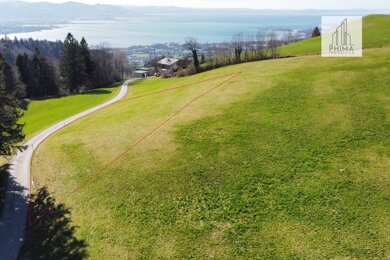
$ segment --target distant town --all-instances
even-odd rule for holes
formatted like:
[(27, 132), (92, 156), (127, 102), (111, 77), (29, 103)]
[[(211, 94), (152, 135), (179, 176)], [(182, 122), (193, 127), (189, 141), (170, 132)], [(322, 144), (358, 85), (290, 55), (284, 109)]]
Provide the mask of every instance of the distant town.
[[(164, 43), (162, 44), (142, 45), (129, 47), (126, 50), (128, 54), (130, 64), (138, 66), (142, 66), (148, 63), (149, 61), (163, 56), (183, 58), (191, 56), (191, 52), (183, 47), (183, 45), (176, 43)], [(202, 44), (201, 49), (205, 49), (207, 44)]]
[[(148, 64), (152, 60), (162, 57), (171, 57), (183, 59), (191, 57), (192, 53), (181, 44), (175, 43), (158, 43), (160, 44), (145, 45), (141, 45), (133, 46), (126, 48), (128, 54), (129, 62), (134, 66), (143, 66)], [(285, 43), (289, 43), (302, 40), (310, 37), (311, 29), (298, 31), (294, 31), (289, 29), (283, 28), (263, 28), (264, 30), (269, 32), (274, 31), (278, 31), (284, 35), (280, 38), (284, 38)], [(219, 43), (199, 43), (199, 53), (207, 53), (211, 49), (216, 48), (220, 48), (221, 46), (226, 44), (226, 42)]]

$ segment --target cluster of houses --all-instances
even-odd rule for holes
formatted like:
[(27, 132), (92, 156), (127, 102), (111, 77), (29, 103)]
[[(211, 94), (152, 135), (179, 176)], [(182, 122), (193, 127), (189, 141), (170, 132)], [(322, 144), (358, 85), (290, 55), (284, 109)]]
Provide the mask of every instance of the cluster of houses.
[(188, 64), (185, 62), (179, 59), (171, 58), (163, 58), (163, 59), (157, 62), (157, 66), (155, 68), (151, 67), (149, 67), (139, 68), (132, 73), (133, 78), (145, 78), (149, 76), (160, 76), (162, 72), (167, 74), (172, 75), (180, 69), (185, 68)]

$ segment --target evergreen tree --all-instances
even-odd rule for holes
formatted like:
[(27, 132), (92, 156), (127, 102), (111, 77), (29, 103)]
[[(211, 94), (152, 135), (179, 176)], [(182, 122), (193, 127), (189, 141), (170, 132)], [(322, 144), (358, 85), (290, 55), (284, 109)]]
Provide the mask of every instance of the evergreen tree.
[(34, 80), (31, 68), (31, 62), (27, 54), (25, 52), (23, 55), (19, 53), (16, 59), (16, 64), (19, 75), (19, 79), (22, 84), (24, 85), (25, 89), (25, 97), (29, 98), (32, 97), (32, 92), (34, 88)]
[(39, 84), (43, 90), (45, 96), (50, 96), (59, 94), (58, 93), (58, 85), (57, 87), (53, 66), (50, 64), (48, 62), (45, 58), (41, 58), (39, 63), (40, 65), (39, 67), (40, 71), (39, 80)]
[(11, 66), (5, 61), (4, 57), (0, 54), (0, 70), (1, 72), (0, 77), (1, 85), (2, 83), (5, 89), (8, 93), (15, 94), (16, 90), (16, 84), (15, 79), (13, 75)]
[(313, 31), (312, 32), (311, 37), (314, 38), (312, 37), (317, 37), (321, 35), (321, 33), (319, 27), (315, 27)]
[(26, 97), (43, 97), (49, 95), (54, 95), (58, 94), (58, 88), (55, 75), (53, 66), (44, 58), (40, 57), (40, 51), (36, 48), (31, 60), (26, 54), (17, 56), (16, 63), (18, 69), (20, 81), (25, 85), (26, 93)]
[[(9, 65), (7, 64), (2, 56), (0, 56), (0, 156), (11, 155), (15, 148), (20, 148), (17, 144), (23, 140), (24, 136), (22, 132), (23, 125), (17, 123), (22, 115), (20, 110), (16, 99), (14, 95), (7, 90), (11, 86), (15, 86), (15, 82), (9, 82), (13, 80), (12, 71), (9, 70)], [(7, 75), (11, 72), (11, 76)]]
[(32, 73), (33, 79), (32, 97), (41, 97), (45, 96), (45, 91), (44, 86), (40, 83), (42, 83), (41, 78), (40, 54), (38, 50), (36, 49), (33, 55), (31, 60), (30, 67)]
[(33, 78), (35, 79), (37, 91), (37, 96), (41, 97), (50, 95), (54, 95), (58, 94), (58, 87), (56, 83), (54, 71), (53, 67), (49, 64), (45, 58), (41, 58), (40, 53), (38, 49), (36, 49), (33, 56), (32, 60), (32, 64)]
[(80, 50), (83, 62), (84, 62), (85, 69), (86, 79), (87, 82), (83, 82), (86, 83), (92, 79), (95, 68), (95, 65), (92, 60), (90, 50), (88, 44), (83, 36), (82, 39), (80, 42)]
[(85, 63), (81, 54), (81, 50), (80, 45), (70, 32), (69, 32), (63, 44), (61, 54), (60, 67), (60, 71), (63, 83), (64, 83), (66, 88), (71, 92), (76, 93), (80, 91), (80, 89), (85, 82), (85, 77), (86, 79), (85, 73), (86, 69)]

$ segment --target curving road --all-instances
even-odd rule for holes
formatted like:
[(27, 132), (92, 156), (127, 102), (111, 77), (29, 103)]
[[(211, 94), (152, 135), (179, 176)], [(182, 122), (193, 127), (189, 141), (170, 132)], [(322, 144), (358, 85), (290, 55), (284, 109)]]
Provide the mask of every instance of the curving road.
[(28, 213), (28, 198), (30, 191), (30, 165), (34, 150), (48, 137), (74, 121), (112, 104), (123, 98), (127, 94), (128, 84), (134, 80), (129, 80), (124, 82), (118, 95), (109, 101), (68, 118), (58, 123), (43, 131), (31, 139), (26, 143), (27, 149), (22, 152), (18, 152), (11, 161), (11, 167), (9, 170), (10, 175), (7, 181), (7, 190), (3, 209), (0, 218), (0, 259), (16, 259), (22, 246), (25, 235)]

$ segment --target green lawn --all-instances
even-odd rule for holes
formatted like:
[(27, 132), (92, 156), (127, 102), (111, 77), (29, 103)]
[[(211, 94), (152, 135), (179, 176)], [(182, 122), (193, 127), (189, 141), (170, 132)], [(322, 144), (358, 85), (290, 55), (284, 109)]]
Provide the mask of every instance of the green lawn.
[(29, 102), (28, 109), (24, 114), (20, 121), (21, 123), (25, 123), (24, 132), (26, 136), (26, 140), (30, 138), (42, 130), (60, 121), (94, 106), (98, 105), (111, 98), (118, 92), (118, 86), (114, 87), (97, 89), (81, 94), (41, 100), (34, 100)]
[[(80, 112), (100, 104), (111, 98), (117, 93), (119, 89), (118, 85), (115, 86), (93, 90), (86, 93), (55, 98), (51, 98), (40, 100), (35, 100), (29, 101), (28, 107), (20, 121), (20, 123), (25, 123), (23, 131), (25, 135), (25, 141), (33, 137), (34, 135), (56, 123)], [(11, 158), (0, 158), (0, 166), (6, 163)]]
[[(125, 151), (134, 143), (194, 98), (227, 79), (222, 78), (140, 99), (118, 103), (78, 121), (51, 137), (38, 149), (32, 165), (35, 188), (47, 185), (57, 199), (71, 208), (74, 224), (80, 227), (77, 234), (89, 244), (88, 250), (92, 259), (165, 258), (271, 258), (275, 259), (370, 258), (384, 259), (390, 257), (390, 62), (390, 47), (366, 50), (363, 58), (324, 58), (312, 56), (249, 63), (227, 67), (180, 79), (152, 79), (134, 84), (128, 97), (241, 71), (241, 75), (220, 88), (199, 99), (106, 170), (99, 174), (99, 169)], [(92, 177), (94, 180), (75, 193), (71, 193), (77, 186)]]
[[(390, 46), (390, 15), (370, 15), (363, 18), (363, 48), (374, 48), (386, 46)], [(321, 37), (317, 37), (284, 46), (281, 49), (281, 55), (285, 56), (289, 55), (293, 56), (304, 55), (317, 55), (321, 53)]]

